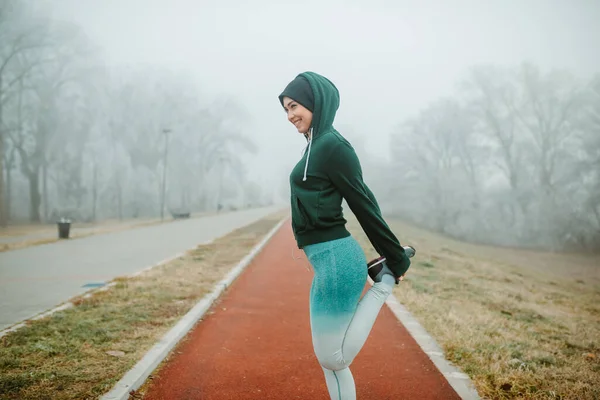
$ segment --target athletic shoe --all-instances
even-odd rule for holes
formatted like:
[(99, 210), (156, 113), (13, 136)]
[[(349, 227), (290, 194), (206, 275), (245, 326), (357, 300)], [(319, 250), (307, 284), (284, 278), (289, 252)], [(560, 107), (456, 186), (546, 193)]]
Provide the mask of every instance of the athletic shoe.
[[(390, 269), (385, 265), (386, 257), (381, 256), (368, 262), (367, 266), (369, 275), (372, 280), (376, 283), (381, 281), (383, 275), (388, 274), (394, 277), (396, 283), (399, 283), (399, 278), (401, 277), (396, 277)], [(417, 251), (411, 246), (404, 246), (405, 254), (410, 258), (414, 256)]]

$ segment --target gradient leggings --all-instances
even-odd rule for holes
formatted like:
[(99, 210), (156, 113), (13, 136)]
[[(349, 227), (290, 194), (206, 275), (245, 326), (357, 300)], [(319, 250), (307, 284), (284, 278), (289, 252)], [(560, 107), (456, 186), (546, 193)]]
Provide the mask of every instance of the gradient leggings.
[(391, 294), (395, 279), (389, 275), (385, 275), (382, 281), (373, 285), (361, 300), (360, 298), (367, 279), (367, 261), (361, 247), (353, 237), (348, 237), (304, 247), (304, 251), (314, 270), (314, 275), (310, 295), (310, 316), (313, 346), (317, 358), (324, 371), (327, 386), (331, 399), (340, 400), (351, 400), (356, 399), (354, 379), (348, 367), (363, 346), (370, 332), (378, 314), (387, 297)]

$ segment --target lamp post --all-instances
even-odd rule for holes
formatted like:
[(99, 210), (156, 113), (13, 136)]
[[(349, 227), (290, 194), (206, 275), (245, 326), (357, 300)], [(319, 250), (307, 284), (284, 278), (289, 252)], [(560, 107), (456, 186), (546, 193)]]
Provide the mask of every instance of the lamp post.
[(223, 154), (222, 153), (219, 157), (220, 173), (220, 178), (219, 183), (218, 194), (217, 211), (220, 212), (222, 208), (222, 206), (221, 201), (222, 203), (223, 188), (224, 172), (225, 158)]
[(167, 171), (168, 149), (169, 139), (168, 135), (172, 130), (166, 128), (161, 131), (165, 136), (165, 141), (163, 157), (163, 171), (161, 193), (161, 208), (160, 212), (161, 218), (161, 222), (164, 218), (165, 199), (166, 191), (166, 179)]

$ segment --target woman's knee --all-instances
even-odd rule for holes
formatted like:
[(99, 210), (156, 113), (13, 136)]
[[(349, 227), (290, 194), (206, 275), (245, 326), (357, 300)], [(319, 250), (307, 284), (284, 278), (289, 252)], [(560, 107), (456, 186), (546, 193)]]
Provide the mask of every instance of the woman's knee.
[(345, 360), (341, 351), (332, 352), (324, 353), (317, 353), (316, 355), (320, 365), (324, 368), (334, 371), (338, 371), (350, 367), (351, 361)]

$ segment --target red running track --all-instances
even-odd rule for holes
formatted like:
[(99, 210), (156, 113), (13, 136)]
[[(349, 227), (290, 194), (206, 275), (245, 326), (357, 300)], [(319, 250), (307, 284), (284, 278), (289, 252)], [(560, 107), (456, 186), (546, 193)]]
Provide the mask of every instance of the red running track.
[[(308, 264), (303, 252), (296, 248), (289, 221), (275, 235), (212, 309), (212, 313), (205, 316), (176, 348), (168, 361), (154, 377), (144, 397), (147, 400), (214, 400), (268, 399), (279, 400), (296, 399), (329, 400), (323, 374), (312, 349), (308, 306), (312, 272), (305, 269)], [(384, 306), (365, 345), (350, 367), (357, 387), (357, 398), (361, 400), (408, 399), (461, 399), (406, 330), (388, 308)], [(292, 260), (292, 248), (295, 255), (299, 260)]]

